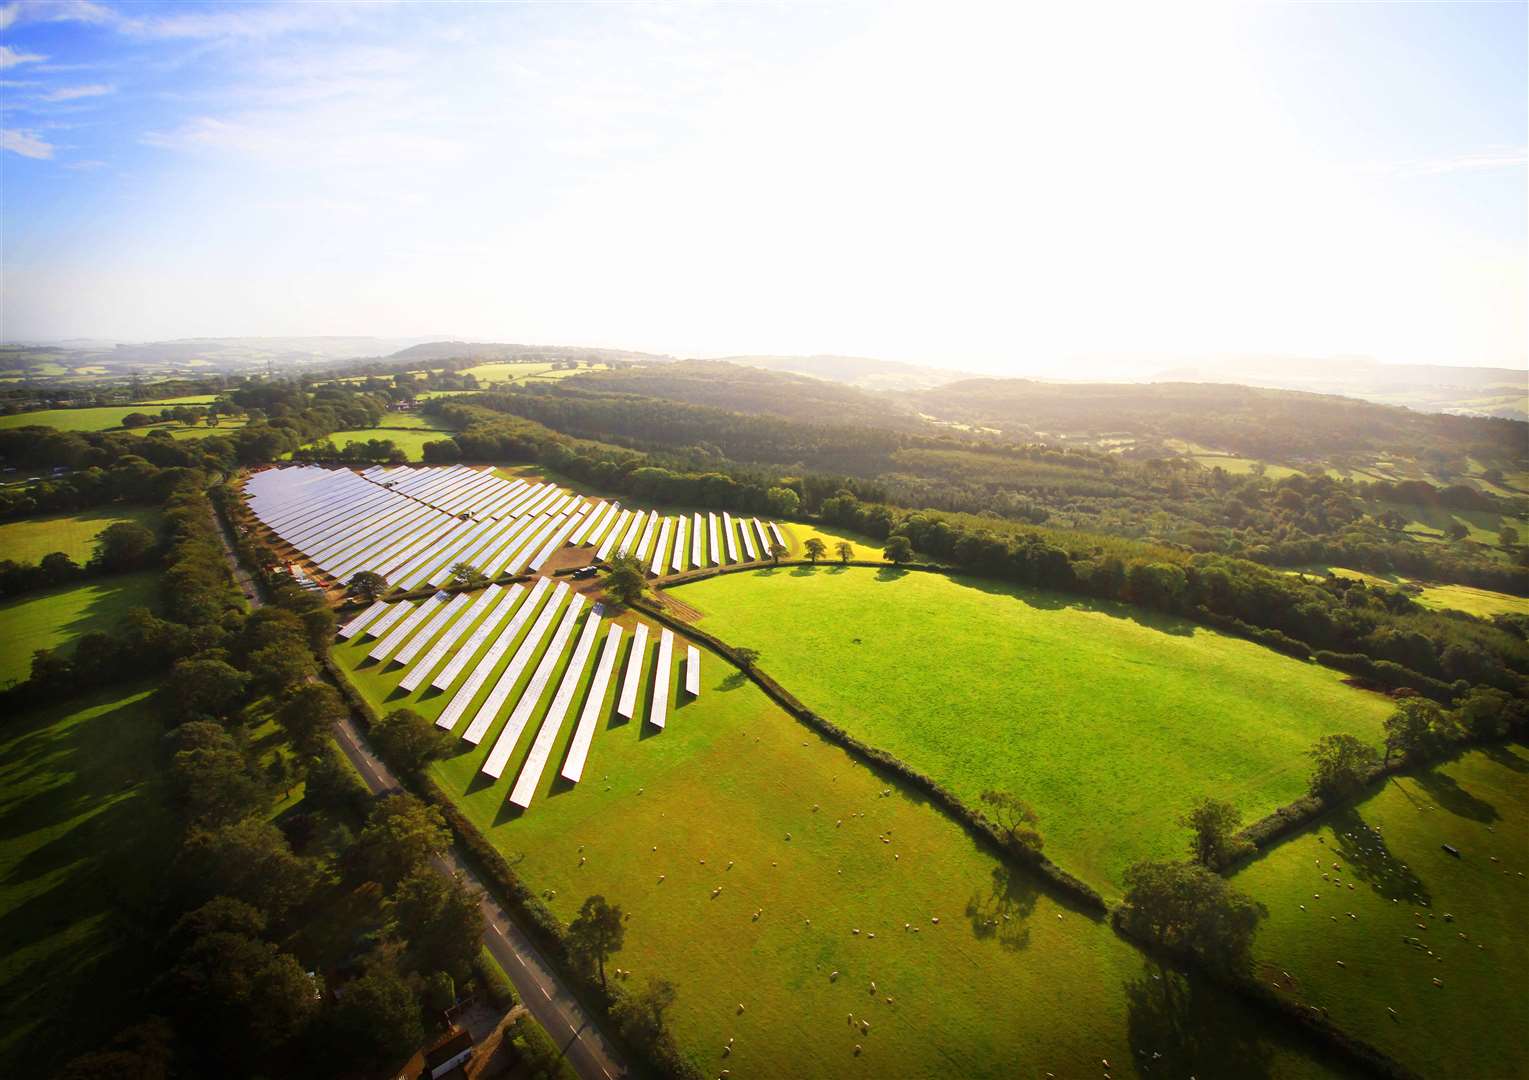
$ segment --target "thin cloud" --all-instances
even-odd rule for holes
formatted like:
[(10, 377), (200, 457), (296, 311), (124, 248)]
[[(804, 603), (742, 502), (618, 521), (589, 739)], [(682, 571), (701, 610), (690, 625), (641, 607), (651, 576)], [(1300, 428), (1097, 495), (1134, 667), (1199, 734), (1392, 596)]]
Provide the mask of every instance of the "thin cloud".
[(19, 52), (7, 46), (0, 45), (0, 69), (6, 69), (26, 63), (35, 63), (45, 61), (47, 57), (41, 54)]
[(108, 84), (90, 84), (59, 88), (41, 95), (40, 100), (49, 103), (65, 102), (109, 95), (116, 92), (116, 87)]
[(17, 129), (0, 129), (0, 151), (11, 152), (27, 158), (45, 160), (53, 157), (55, 147), (32, 131)]
[(1401, 177), (1437, 176), (1465, 173), (1474, 173), (1529, 168), (1529, 148), (1519, 147), (1487, 148), (1478, 152), (1446, 157), (1379, 163), (1361, 167), (1358, 171), (1363, 173)]
[(114, 12), (103, 5), (86, 0), (16, 0), (0, 8), (0, 32), (21, 22), (81, 22), (95, 24), (110, 22), (117, 18)]

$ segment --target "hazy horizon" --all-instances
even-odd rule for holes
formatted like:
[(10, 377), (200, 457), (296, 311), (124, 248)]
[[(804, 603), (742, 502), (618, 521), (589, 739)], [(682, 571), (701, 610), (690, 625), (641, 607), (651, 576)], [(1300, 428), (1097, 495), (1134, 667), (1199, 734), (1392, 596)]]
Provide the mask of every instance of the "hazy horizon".
[(1383, 363), (1529, 368), (1526, 225), (1526, 10), (1523, 5), (1093, 6), (1077, 10), (892, 7), (122, 5), (20, 2), (0, 6), (3, 83), (3, 328), (5, 340), (335, 336), (569, 344), (694, 356), (834, 354), (1012, 375), (1105, 372), (1121, 365), (1175, 367), (1227, 356), (1361, 357)]

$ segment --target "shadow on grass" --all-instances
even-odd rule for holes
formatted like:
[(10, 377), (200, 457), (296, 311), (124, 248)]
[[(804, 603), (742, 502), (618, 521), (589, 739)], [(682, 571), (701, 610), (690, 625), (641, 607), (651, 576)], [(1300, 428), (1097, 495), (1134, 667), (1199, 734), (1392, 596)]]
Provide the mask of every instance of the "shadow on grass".
[(1500, 816), (1493, 805), (1463, 789), (1454, 778), (1435, 768), (1421, 772), (1414, 778), (1421, 790), (1425, 793), (1442, 809), (1456, 816), (1479, 822), (1488, 823), (1497, 821)]
[(967, 902), (965, 913), (973, 933), (979, 940), (994, 941), (1006, 950), (1017, 951), (1028, 947), (1030, 936), (1029, 919), (1040, 895), (1037, 879), (1006, 863), (999, 863), (992, 868), (990, 887), (985, 891), (977, 891)]
[(1254, 1023), (1241, 1003), (1205, 980), (1146, 959), (1140, 976), (1123, 984), (1128, 1007), (1128, 1036), (1134, 1065), (1144, 1076), (1234, 1076), (1246, 1080), (1261, 1080), (1271, 1076), (1275, 1036), (1271, 1036), (1267, 1025)]
[[(1185, 619), (1120, 602), (1099, 600), (1079, 595), (1067, 594), (986, 579), (951, 574), (946, 576), (955, 584), (990, 594), (1010, 597), (1036, 610), (1045, 611), (1071, 610), (1095, 613), (1130, 621), (1149, 629), (1173, 636), (1188, 637), (1203, 628)], [(877, 574), (878, 580), (884, 580), (885, 570)]]
[(1483, 748), (1483, 752), (1493, 762), (1519, 773), (1529, 773), (1529, 758), (1520, 752), (1521, 748), (1513, 746), (1494, 745)]

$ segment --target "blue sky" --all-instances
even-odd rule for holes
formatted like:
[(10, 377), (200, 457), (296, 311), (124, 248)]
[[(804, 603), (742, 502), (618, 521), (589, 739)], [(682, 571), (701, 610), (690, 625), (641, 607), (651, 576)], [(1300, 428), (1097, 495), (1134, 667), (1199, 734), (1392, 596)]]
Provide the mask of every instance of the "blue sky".
[(603, 344), (688, 353), (840, 351), (1024, 373), (1069, 370), (1123, 356), (1188, 357), (1230, 353), (1353, 354), (1394, 361), (1526, 366), (1526, 131), (1529, 121), (1525, 4), (779, 5), (117, 4), (20, 2), (0, 6), (3, 335), (7, 340), (335, 333)]

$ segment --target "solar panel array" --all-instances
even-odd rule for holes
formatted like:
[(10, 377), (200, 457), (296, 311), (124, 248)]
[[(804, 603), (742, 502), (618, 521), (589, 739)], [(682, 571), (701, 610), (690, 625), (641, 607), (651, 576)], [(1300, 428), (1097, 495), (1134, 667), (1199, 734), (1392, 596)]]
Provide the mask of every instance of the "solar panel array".
[(361, 570), (381, 574), (391, 586), (406, 590), (447, 584), (454, 566), (467, 562), (490, 578), (539, 571), (566, 545), (591, 547), (598, 562), (614, 553), (635, 555), (651, 575), (765, 559), (783, 536), (776, 524), (722, 514), (668, 516), (621, 508), (618, 503), (589, 499), (553, 484), (502, 479), (491, 471), (464, 467), (372, 467), (364, 472), (299, 465), (254, 473), (245, 484), (249, 507), (270, 530), (338, 582), (346, 582)]
[[(491, 746), (479, 769), (490, 778), (501, 779), (523, 753), (508, 800), (522, 809), (529, 807), (547, 772), (570, 715), (578, 716), (557, 775), (574, 784), (582, 778), (600, 720), (611, 712), (632, 720), (646, 679), (651, 683), (646, 723), (663, 730), (675, 688), (677, 640), (670, 628), (659, 629), (657, 655), (648, 663), (649, 625), (638, 622), (615, 690), (625, 634), (622, 626), (610, 622), (601, 603), (586, 610), (586, 599), (566, 582), (542, 577), (531, 587), (490, 585), (477, 593), (436, 594), (422, 601), (377, 602), (341, 630), (372, 643), (366, 655), (386, 671), (405, 670), (399, 686), (411, 692), (428, 683), (447, 699), (436, 725), (472, 744)], [(690, 644), (684, 659), (682, 695), (699, 696), (699, 650)], [(590, 669), (603, 631), (604, 644)]]

